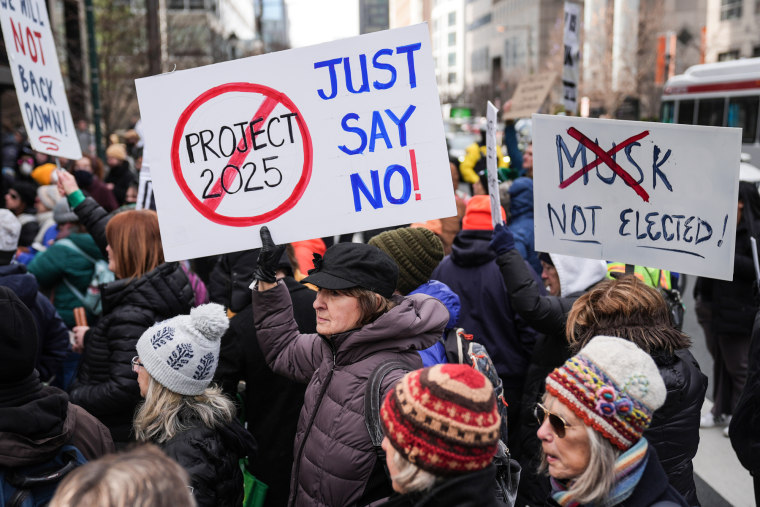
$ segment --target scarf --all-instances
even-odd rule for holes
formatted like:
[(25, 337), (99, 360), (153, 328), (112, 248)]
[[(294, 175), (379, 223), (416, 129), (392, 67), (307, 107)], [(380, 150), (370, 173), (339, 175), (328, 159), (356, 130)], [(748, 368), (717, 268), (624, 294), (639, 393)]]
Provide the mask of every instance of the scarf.
[[(631, 496), (643, 473), (648, 460), (647, 454), (648, 446), (647, 440), (642, 437), (636, 444), (622, 454), (616, 459), (614, 468), (615, 482), (611, 493), (603, 504), (608, 507), (618, 505)], [(561, 507), (577, 507), (582, 505), (571, 497), (568, 491), (568, 485), (551, 477), (552, 491), (552, 497)]]

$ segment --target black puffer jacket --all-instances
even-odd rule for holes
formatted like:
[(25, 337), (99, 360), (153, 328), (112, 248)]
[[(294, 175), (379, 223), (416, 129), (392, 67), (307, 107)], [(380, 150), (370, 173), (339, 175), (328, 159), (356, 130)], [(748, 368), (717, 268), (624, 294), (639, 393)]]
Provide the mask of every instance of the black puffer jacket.
[(466, 474), (450, 477), (435, 485), (428, 491), (392, 496), (386, 503), (380, 504), (380, 507), (499, 507), (503, 505), (492, 493), (496, 476), (496, 467), (490, 464), (487, 468)]
[(78, 204), (73, 210), (78, 217), (80, 221), (86, 228), (95, 241), (105, 259), (108, 259), (108, 254), (106, 250), (107, 244), (105, 229), (110, 216), (106, 210), (90, 197), (86, 197), (84, 201)]
[(677, 350), (674, 355), (655, 351), (651, 353), (666, 386), (667, 394), (664, 405), (655, 412), (649, 429), (645, 431), (644, 435), (657, 452), (660, 462), (668, 477), (668, 481), (692, 506), (699, 505), (694, 481), (692, 460), (696, 454), (699, 441), (699, 431), (700, 411), (704, 401), (707, 384), (707, 378), (701, 371), (697, 362), (687, 349)]
[(756, 478), (760, 473), (760, 311), (755, 317), (748, 360), (748, 375), (746, 384), (731, 420), (729, 433), (732, 445), (741, 464)]
[(213, 429), (199, 424), (192, 425), (188, 430), (178, 434), (168, 441), (160, 445), (165, 453), (176, 461), (188, 472), (195, 499), (199, 507), (229, 506), (233, 507), (242, 505), (243, 497), (243, 477), (239, 464), (240, 458), (247, 456), (252, 460), (256, 451), (256, 444), (251, 435), (234, 419), (232, 422)]
[(155, 323), (180, 314), (187, 314), (192, 306), (194, 295), (188, 278), (178, 263), (165, 263), (139, 278), (131, 280), (117, 280), (101, 287), (103, 318), (85, 334), (85, 349), (80, 369), (70, 391), (71, 400), (99, 418), (110, 430), (114, 441), (124, 442), (129, 439), (135, 407), (140, 400), (137, 376), (132, 369), (131, 360), (136, 354), (136, 343), (144, 331)]
[(737, 226), (736, 232), (733, 279), (729, 281), (725, 280), (711, 280), (712, 292), (712, 332), (717, 335), (738, 334), (746, 338), (750, 335), (757, 309), (753, 296), (754, 266), (750, 238), (754, 237), (760, 241), (760, 196), (755, 185), (747, 182), (740, 182), (739, 191), (739, 198), (744, 204), (741, 219)]

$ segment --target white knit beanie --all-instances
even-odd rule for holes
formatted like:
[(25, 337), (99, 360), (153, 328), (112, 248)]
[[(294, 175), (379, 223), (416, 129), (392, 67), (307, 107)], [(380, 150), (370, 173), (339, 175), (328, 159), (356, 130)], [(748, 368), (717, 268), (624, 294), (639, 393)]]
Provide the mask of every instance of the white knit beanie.
[(184, 395), (200, 395), (209, 386), (218, 364), (221, 338), (230, 325), (223, 306), (211, 303), (191, 309), (190, 315), (181, 315), (156, 324), (146, 330), (140, 338), (136, 347), (140, 360), (152, 378), (171, 391)]
[(631, 342), (617, 337), (597, 336), (592, 339), (579, 352), (549, 374), (546, 380), (546, 390), (569, 408), (588, 425), (592, 427), (622, 450), (626, 450), (638, 441), (651, 422), (653, 413), (665, 403), (667, 391), (656, 364), (648, 354)]

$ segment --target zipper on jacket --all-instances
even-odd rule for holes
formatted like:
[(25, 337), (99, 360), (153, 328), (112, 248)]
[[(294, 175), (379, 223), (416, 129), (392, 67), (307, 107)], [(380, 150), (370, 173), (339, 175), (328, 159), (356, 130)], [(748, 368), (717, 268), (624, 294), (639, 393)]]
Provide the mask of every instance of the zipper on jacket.
[(300, 469), (300, 463), (307, 439), (319, 409), (322, 400), (331, 381), (335, 369), (336, 359), (336, 351), (332, 343), (329, 339), (325, 338), (319, 335), (329, 347), (332, 353), (332, 364), (330, 369), (320, 390), (314, 410), (308, 422), (300, 445), (296, 456), (295, 467), (291, 481), (291, 490), (292, 494), (288, 504), (289, 507), (295, 506), (295, 501), (297, 494), (297, 487), (299, 479)]

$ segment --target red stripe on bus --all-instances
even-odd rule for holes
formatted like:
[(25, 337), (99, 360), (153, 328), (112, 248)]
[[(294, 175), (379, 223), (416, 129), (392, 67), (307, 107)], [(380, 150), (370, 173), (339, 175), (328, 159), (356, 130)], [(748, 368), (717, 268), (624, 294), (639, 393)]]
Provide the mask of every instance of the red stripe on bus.
[(675, 86), (667, 87), (664, 92), (664, 95), (671, 95), (689, 93), (700, 93), (718, 91), (727, 91), (760, 88), (760, 79), (754, 80), (710, 84), (685, 86)]

